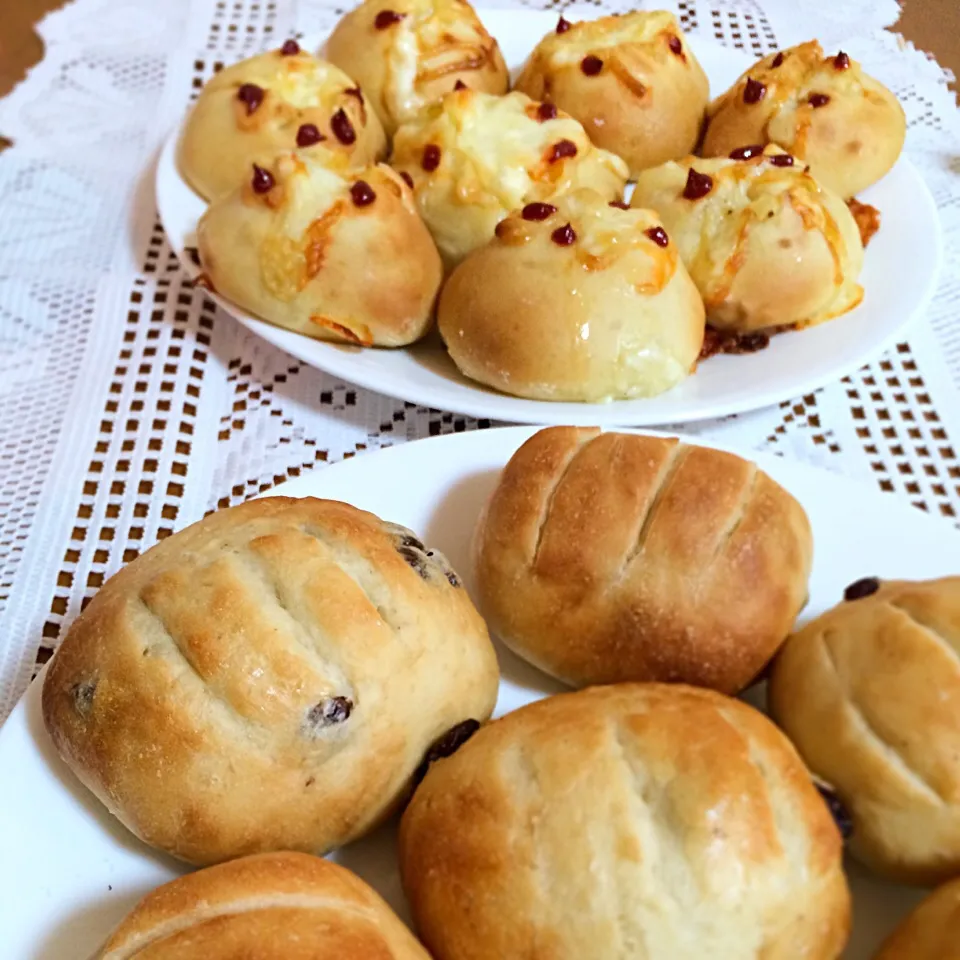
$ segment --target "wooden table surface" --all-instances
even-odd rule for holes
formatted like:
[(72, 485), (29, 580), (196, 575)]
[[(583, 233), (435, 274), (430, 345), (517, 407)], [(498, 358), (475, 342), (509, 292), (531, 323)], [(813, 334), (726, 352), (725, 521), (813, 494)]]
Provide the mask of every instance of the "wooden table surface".
[[(0, 0), (0, 96), (6, 94), (24, 75), (28, 68), (39, 60), (43, 53), (42, 43), (32, 27), (46, 12), (62, 5), (62, 0)], [(956, 0), (901, 0), (904, 10), (897, 29), (918, 47), (934, 54), (940, 64), (951, 69), (955, 75), (960, 76), (960, 2)]]

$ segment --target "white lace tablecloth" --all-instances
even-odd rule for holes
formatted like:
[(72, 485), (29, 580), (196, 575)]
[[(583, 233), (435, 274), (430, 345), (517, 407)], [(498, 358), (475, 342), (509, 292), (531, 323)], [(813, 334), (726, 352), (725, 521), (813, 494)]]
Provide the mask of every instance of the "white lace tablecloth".
[[(344, 11), (327, 0), (76, 0), (40, 24), (47, 54), (24, 83), (0, 104), (0, 131), (16, 143), (0, 160), (0, 721), (54, 647), (64, 628), (108, 576), (159, 538), (216, 508), (239, 501), (308, 470), (396, 442), (491, 425), (356, 388), (303, 365), (242, 329), (188, 282), (164, 237), (156, 212), (151, 180), (159, 146), (214, 67), (274, 46), (294, 32), (326, 32)], [(691, 432), (797, 458), (870, 482), (934, 514), (960, 521), (960, 192), (960, 116), (939, 66), (888, 30), (899, 13), (893, 0), (683, 0), (654, 4), (675, 9), (687, 30), (759, 54), (817, 36), (829, 50), (842, 46), (899, 94), (909, 119), (908, 151), (934, 193), (945, 228), (946, 259), (937, 297), (906, 343), (846, 380), (768, 410), (686, 428)], [(617, 0), (578, 5), (532, 0), (524, 5), (589, 16), (634, 6)]]

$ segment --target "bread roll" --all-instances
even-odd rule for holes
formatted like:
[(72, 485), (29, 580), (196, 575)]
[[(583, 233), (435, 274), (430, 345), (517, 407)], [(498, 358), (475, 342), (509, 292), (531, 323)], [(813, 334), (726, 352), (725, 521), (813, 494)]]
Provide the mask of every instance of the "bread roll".
[(420, 210), (448, 267), (453, 267), (469, 253), (489, 242), (499, 221), (530, 202), (552, 202), (558, 196), (580, 187), (592, 188), (607, 200), (619, 199), (628, 174), (626, 164), (616, 155), (594, 147), (580, 124), (551, 105), (536, 103), (518, 91), (501, 98), (464, 88), (448, 95), (397, 130), (391, 164), (412, 180)]
[(359, 346), (399, 347), (413, 342), (425, 334), (432, 323), (434, 303), (442, 277), (442, 263), (407, 186), (388, 166), (378, 165), (355, 171), (335, 170), (301, 154), (291, 153), (279, 155), (269, 169), (256, 167), (239, 190), (212, 204), (202, 216), (196, 234), (205, 283), (239, 306), (277, 325), (311, 337)]
[(509, 74), (497, 44), (466, 0), (366, 0), (341, 18), (326, 44), (326, 57), (356, 77), (370, 98), (388, 134), (392, 136), (399, 125), (413, 118), (425, 106), (439, 99), (461, 83), (475, 90), (497, 95), (505, 94), (509, 88)]
[(656, 215), (650, 211), (618, 209), (592, 190), (579, 190), (545, 203), (533, 203), (511, 214), (497, 225), (495, 237), (484, 247), (469, 255), (454, 271), (443, 289), (438, 310), (439, 329), (455, 362), (464, 375), (509, 394), (544, 400), (598, 401), (658, 394), (679, 383), (694, 369), (703, 339), (704, 313), (701, 299)]
[(786, 637), (806, 599), (812, 549), (809, 521), (800, 503), (753, 464), (734, 455), (664, 437), (600, 432), (594, 428), (555, 427), (535, 433), (511, 458), (478, 524), (475, 537), (477, 597), (489, 627), (514, 651), (554, 677), (576, 686), (632, 680), (680, 681), (736, 694), (757, 676)]
[(884, 943), (875, 960), (960, 960), (960, 878), (935, 890), (905, 919)]
[(704, 960), (832, 960), (840, 955), (849, 930), (849, 896), (841, 865), (841, 843), (837, 828), (790, 744), (763, 715), (742, 703), (705, 690), (676, 685), (624, 684), (557, 696), (526, 706), (483, 728), (454, 755), (433, 765), (403, 816), (400, 833), (400, 872), (420, 936), (435, 960), (499, 960), (510, 957), (543, 957), (552, 960)]
[(517, 80), (516, 88), (536, 100), (551, 101), (581, 122), (594, 144), (614, 152), (628, 163), (633, 178), (643, 169), (690, 154), (697, 143), (709, 95), (708, 81), (673, 14), (665, 11), (636, 11), (572, 24), (561, 18), (557, 28), (539, 42)]
[(924, 582), (864, 580), (852, 585), (847, 594), (851, 598), (811, 622), (788, 640), (773, 667), (768, 697), (771, 714), (791, 738), (813, 772), (831, 782), (853, 818), (852, 853), (874, 870), (896, 880), (932, 884), (960, 875), (960, 576)]
[(71, 627), (45, 676), (42, 698), (44, 722), (60, 755), (89, 789), (142, 840), (188, 862), (208, 864), (254, 852), (289, 849), (321, 853), (362, 835), (385, 817), (406, 794), (413, 774), (433, 742), (467, 718), (486, 719), (499, 690), (496, 658), (484, 625), (447, 562), (405, 530), (348, 505), (332, 501), (272, 497), (217, 512), (155, 546), (109, 580)]
[(191, 187), (209, 201), (228, 195), (248, 178), (252, 163), (267, 167), (278, 152), (301, 148), (309, 153), (331, 152), (348, 167), (363, 167), (385, 156), (388, 144), (380, 121), (351, 77), (333, 65), (301, 51), (293, 40), (280, 49), (246, 59), (216, 73), (202, 90), (185, 123), (179, 146), (179, 168)]
[(898, 159), (905, 140), (906, 122), (902, 106), (891, 91), (863, 71), (859, 64), (843, 52), (826, 57), (818, 41), (811, 41), (763, 58), (741, 76), (731, 88), (710, 105), (702, 152), (704, 156), (727, 156), (732, 150), (751, 144), (777, 143), (810, 166), (816, 179), (846, 200), (883, 177)]
[(709, 324), (721, 331), (743, 333), (783, 326), (808, 326), (821, 323), (854, 308), (864, 296), (858, 278), (863, 262), (863, 247), (856, 221), (840, 197), (818, 183), (802, 165), (773, 145), (763, 150), (743, 151), (751, 155), (744, 159), (702, 159), (691, 157), (641, 173), (630, 204), (657, 209), (704, 301)]
[(146, 895), (115, 931), (93, 960), (238, 960), (242, 957), (276, 960), (430, 960), (427, 954), (381, 898), (354, 874), (332, 862), (302, 854), (289, 852), (249, 856), (178, 878)]

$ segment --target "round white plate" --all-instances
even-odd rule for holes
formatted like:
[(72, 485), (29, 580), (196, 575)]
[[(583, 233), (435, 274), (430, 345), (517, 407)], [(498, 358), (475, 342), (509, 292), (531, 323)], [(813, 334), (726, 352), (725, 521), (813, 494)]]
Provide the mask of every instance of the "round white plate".
[[(660, 397), (603, 404), (554, 403), (516, 398), (494, 392), (461, 376), (436, 335), (411, 348), (396, 351), (365, 349), (319, 341), (277, 327), (257, 319), (220, 297), (213, 298), (248, 329), (308, 364), (364, 387), (426, 406), (481, 417), (515, 422), (621, 425), (647, 425), (688, 422), (767, 406), (812, 391), (853, 371), (902, 338), (911, 320), (921, 313), (933, 291), (941, 256), (940, 230), (934, 202), (915, 167), (902, 157), (890, 173), (860, 198), (880, 208), (883, 226), (868, 246), (862, 278), (866, 293), (863, 303), (851, 313), (814, 329), (775, 337), (768, 348), (754, 355), (713, 357), (683, 383)], [(194, 246), (195, 226), (206, 206), (181, 177), (174, 161), (179, 130), (172, 133), (161, 154), (155, 180), (159, 211), (171, 243), (183, 263), (193, 269), (182, 255), (185, 246)], [(542, 36), (556, 25), (557, 14), (538, 11), (480, 9), (479, 15), (500, 44), (507, 63), (516, 71)], [(726, 89), (754, 58), (695, 35), (688, 38), (708, 76), (714, 95)], [(302, 43), (309, 49), (318, 49), (322, 41)]]
[[(89, 954), (141, 895), (185, 867), (149, 850), (107, 814), (57, 758), (42, 726), (39, 683), (34, 683), (0, 732), (0, 927), (4, 960), (76, 960)], [(534, 429), (512, 428), (450, 435), (395, 447), (328, 467), (275, 488), (274, 495), (315, 496), (345, 500), (418, 531), (427, 542), (445, 553), (472, 589), (468, 545), (475, 520), (503, 465)], [(887, 495), (842, 478), (774, 457), (758, 457), (756, 462), (802, 501), (813, 523), (815, 559), (807, 617), (819, 614), (838, 600), (845, 585), (864, 575), (918, 579), (960, 573), (960, 536), (949, 526)], [(868, 878), (856, 864), (849, 864), (855, 897), (854, 936), (846, 960), (869, 960), (880, 938), (917, 902), (921, 893)], [(394, 854), (394, 824), (388, 824), (375, 834), (338, 852), (335, 858), (359, 872), (405, 917)], [(499, 647), (502, 680), (497, 715), (558, 690), (560, 686)]]

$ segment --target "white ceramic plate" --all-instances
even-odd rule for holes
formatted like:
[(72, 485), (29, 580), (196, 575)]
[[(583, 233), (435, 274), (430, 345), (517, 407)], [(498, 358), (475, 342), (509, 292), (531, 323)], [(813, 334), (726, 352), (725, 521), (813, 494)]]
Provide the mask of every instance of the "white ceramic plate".
[[(502, 395), (462, 377), (435, 336), (411, 348), (397, 351), (375, 350), (317, 341), (258, 320), (222, 298), (213, 298), (242, 324), (276, 346), (317, 368), (361, 386), (426, 406), (482, 417), (516, 422), (622, 425), (647, 425), (686, 422), (764, 407), (811, 391), (860, 367), (902, 337), (911, 320), (921, 313), (933, 291), (941, 254), (940, 231), (935, 205), (917, 170), (903, 157), (891, 172), (860, 198), (882, 210), (882, 228), (869, 244), (862, 277), (866, 293), (862, 306), (839, 319), (810, 330), (776, 337), (768, 348), (755, 355), (713, 357), (682, 384), (660, 397), (595, 405), (527, 400)], [(206, 206), (179, 175), (174, 159), (179, 131), (173, 132), (162, 151), (155, 180), (159, 210), (171, 243), (183, 263), (183, 247), (194, 245), (195, 225)], [(517, 69), (541, 37), (555, 26), (557, 15), (548, 12), (482, 9), (477, 12), (500, 44), (507, 63)], [(709, 78), (714, 95), (724, 91), (753, 60), (749, 55), (696, 36), (688, 38)], [(323, 39), (302, 43), (308, 49), (318, 49)]]
[[(3, 960), (73, 960), (88, 956), (141, 895), (185, 868), (145, 847), (109, 816), (58, 760), (42, 726), (39, 683), (34, 684), (0, 732), (0, 941)], [(418, 531), (427, 542), (445, 552), (471, 589), (468, 548), (473, 523), (501, 468), (533, 429), (514, 428), (451, 435), (398, 446), (329, 467), (275, 488), (274, 494), (343, 499)], [(758, 463), (798, 498), (811, 516), (816, 554), (807, 616), (817, 615), (838, 600), (844, 586), (862, 576), (924, 578), (960, 573), (960, 537), (950, 526), (886, 495), (844, 479), (774, 457), (760, 457)], [(919, 892), (869, 879), (858, 866), (850, 864), (855, 900), (854, 936), (845, 960), (868, 960), (881, 937), (919, 900)], [(367, 879), (402, 915), (406, 915), (394, 858), (394, 823), (338, 853), (335, 857)], [(497, 715), (558, 690), (558, 685), (502, 648), (498, 652), (503, 673)]]

